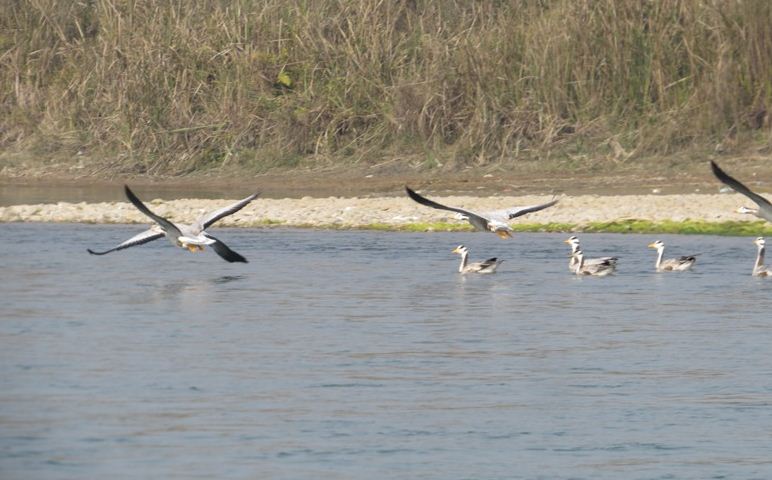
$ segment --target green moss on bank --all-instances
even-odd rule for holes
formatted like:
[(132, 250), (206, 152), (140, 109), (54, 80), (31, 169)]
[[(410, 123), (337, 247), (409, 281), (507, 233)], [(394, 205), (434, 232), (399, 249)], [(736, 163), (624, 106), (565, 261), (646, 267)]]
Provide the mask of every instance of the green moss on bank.
[(772, 235), (772, 226), (763, 221), (749, 222), (730, 221), (724, 222), (711, 222), (695, 220), (675, 221), (661, 221), (657, 222), (645, 220), (624, 220), (611, 222), (594, 222), (580, 228), (576, 231), (589, 232), (620, 233), (667, 234), (692, 234), (711, 235), (744, 236)]
[[(609, 222), (592, 222), (585, 224), (553, 223), (527, 223), (512, 225), (513, 230), (517, 232), (556, 232), (587, 233), (627, 233), (650, 234), (690, 234), (736, 236), (772, 236), (772, 225), (762, 221), (750, 222), (729, 221), (725, 222), (713, 222), (690, 220), (680, 222), (674, 221), (655, 221), (631, 219)], [(355, 227), (361, 229), (385, 231), (424, 232), (468, 232), (474, 230), (468, 224), (443, 223), (416, 223), (400, 225), (391, 225), (379, 223)], [(339, 225), (332, 228), (343, 228)]]

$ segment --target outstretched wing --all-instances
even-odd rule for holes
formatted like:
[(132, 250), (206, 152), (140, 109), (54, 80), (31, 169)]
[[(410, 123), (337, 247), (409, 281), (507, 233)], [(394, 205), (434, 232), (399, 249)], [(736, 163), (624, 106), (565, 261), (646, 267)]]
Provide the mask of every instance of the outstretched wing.
[(182, 235), (178, 227), (168, 220), (154, 213), (147, 208), (130, 189), (126, 184), (125, 186), (125, 193), (130, 202), (139, 210), (144, 214), (159, 224), (164, 231), (172, 235), (176, 238)]
[(752, 191), (743, 184), (723, 171), (714, 161), (711, 161), (711, 167), (714, 174), (721, 182), (726, 184), (737, 192), (746, 196), (755, 202), (759, 207), (759, 215), (772, 222), (772, 205), (767, 199)]
[(235, 262), (248, 263), (247, 259), (241, 255), (236, 252), (232, 250), (226, 245), (218, 239), (208, 234), (205, 234), (206, 237), (211, 239), (215, 241), (211, 246), (215, 252), (222, 258), (227, 261), (232, 263)]
[(93, 255), (102, 255), (127, 248), (144, 244), (155, 240), (164, 237), (164, 233), (159, 227), (155, 225), (149, 229), (134, 236), (115, 247), (108, 250), (99, 252), (87, 249), (88, 252)]
[(234, 214), (243, 208), (253, 200), (258, 197), (259, 193), (255, 193), (246, 198), (235, 203), (209, 213), (201, 217), (198, 221), (198, 223), (202, 230), (207, 228), (219, 220), (227, 216)]
[(420, 195), (405, 185), (405, 190), (409, 197), (418, 203), (433, 208), (455, 212), (465, 216), (472, 225), (481, 230), (488, 230), (489, 219), (470, 211), (460, 208), (446, 206), (433, 201)]
[(545, 209), (554, 205), (559, 202), (557, 198), (551, 201), (543, 204), (541, 204), (523, 207), (520, 207), (513, 209), (507, 211), (509, 221), (510, 220), (526, 214), (536, 212)]

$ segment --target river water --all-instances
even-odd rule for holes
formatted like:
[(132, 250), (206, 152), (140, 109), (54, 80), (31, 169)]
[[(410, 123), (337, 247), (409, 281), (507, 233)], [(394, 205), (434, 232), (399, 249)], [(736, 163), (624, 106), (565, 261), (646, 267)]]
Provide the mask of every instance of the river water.
[[(645, 247), (656, 237), (635, 235), (581, 235), (586, 256), (613, 254), (621, 257), (617, 275), (604, 278), (578, 278), (568, 273), (565, 234), (520, 234), (508, 242), (483, 233), (405, 233), (219, 229), (212, 232), (251, 261), (247, 264), (227, 264), (211, 252), (189, 253), (161, 241), (100, 257), (87, 255), (86, 248), (105, 249), (140, 231), (138, 226), (0, 224), (0, 477), (4, 479), (164, 478), (271, 479), (643, 479), (772, 478), (772, 281), (749, 276), (756, 251), (748, 237), (662, 236), (671, 255), (702, 253), (693, 272), (653, 274), (655, 252)], [(457, 273), (458, 258), (449, 251), (461, 242), (470, 247), (473, 260), (495, 256), (506, 259), (496, 275), (463, 277)]]

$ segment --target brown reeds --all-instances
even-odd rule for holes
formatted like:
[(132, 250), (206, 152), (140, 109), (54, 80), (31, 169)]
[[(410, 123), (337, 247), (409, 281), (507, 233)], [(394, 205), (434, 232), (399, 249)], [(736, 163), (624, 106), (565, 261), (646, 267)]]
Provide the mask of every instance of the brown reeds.
[(221, 0), (203, 1), (97, 0), (65, 2), (56, 0), (0, 0), (0, 149), (46, 157), (88, 152), (88, 158), (109, 158), (112, 171), (175, 174), (232, 165), (256, 170), (314, 162), (374, 161), (388, 156), (417, 154), (457, 166), (560, 156), (628, 163), (647, 156), (768, 144), (772, 137), (766, 112), (772, 98), (772, 2), (761, 0), (592, 1), (340, 0)]

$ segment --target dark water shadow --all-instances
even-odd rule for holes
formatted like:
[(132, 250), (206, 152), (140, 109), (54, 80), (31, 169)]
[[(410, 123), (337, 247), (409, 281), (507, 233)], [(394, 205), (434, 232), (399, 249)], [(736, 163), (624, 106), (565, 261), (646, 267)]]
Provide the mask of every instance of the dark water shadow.
[(247, 277), (244, 275), (225, 275), (221, 276), (211, 279), (210, 281), (213, 285), (217, 285), (226, 284), (246, 279)]

